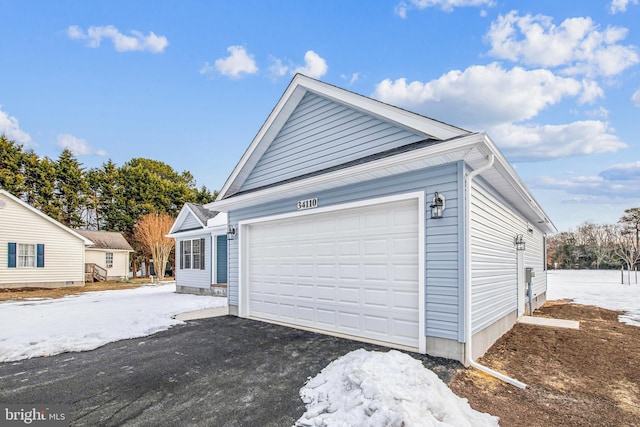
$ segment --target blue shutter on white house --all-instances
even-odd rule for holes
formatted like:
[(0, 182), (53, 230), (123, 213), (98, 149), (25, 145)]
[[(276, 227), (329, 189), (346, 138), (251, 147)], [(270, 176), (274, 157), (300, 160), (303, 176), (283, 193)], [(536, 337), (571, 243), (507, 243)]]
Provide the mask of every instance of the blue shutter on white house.
[(16, 250), (17, 244), (13, 242), (8, 242), (8, 268), (16, 268)]
[(44, 255), (44, 244), (37, 244), (36, 249), (36, 267), (39, 268), (44, 268), (44, 260), (45, 262)]

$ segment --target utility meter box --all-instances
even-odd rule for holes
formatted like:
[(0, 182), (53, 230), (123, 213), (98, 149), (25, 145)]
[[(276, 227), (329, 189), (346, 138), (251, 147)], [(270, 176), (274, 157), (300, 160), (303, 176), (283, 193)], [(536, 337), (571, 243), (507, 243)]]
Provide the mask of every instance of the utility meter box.
[(534, 268), (528, 267), (526, 268), (525, 269), (525, 282), (529, 283), (532, 282), (532, 278), (535, 277), (535, 273), (533, 269)]

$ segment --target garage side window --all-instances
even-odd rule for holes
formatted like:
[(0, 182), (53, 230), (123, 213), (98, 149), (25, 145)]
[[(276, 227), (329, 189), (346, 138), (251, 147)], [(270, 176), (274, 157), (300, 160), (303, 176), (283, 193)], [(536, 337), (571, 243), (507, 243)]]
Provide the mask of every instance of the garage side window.
[(30, 244), (10, 242), (8, 244), (8, 268), (44, 268), (44, 244)]
[(205, 239), (201, 238), (199, 239), (184, 240), (180, 242), (181, 260), (180, 269), (205, 269)]

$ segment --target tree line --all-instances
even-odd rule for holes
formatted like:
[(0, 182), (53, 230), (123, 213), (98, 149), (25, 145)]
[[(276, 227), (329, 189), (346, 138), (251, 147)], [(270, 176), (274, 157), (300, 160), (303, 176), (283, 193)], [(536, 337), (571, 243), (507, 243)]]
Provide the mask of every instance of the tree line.
[(69, 149), (64, 149), (56, 160), (41, 156), (1, 134), (0, 139), (0, 187), (68, 227), (73, 228), (121, 232), (136, 250), (137, 255), (147, 258), (151, 255), (144, 244), (135, 239), (136, 224), (147, 214), (165, 215), (175, 218), (184, 204), (188, 202), (203, 204), (214, 201), (218, 191), (211, 192), (205, 185), (198, 188), (191, 173), (187, 171), (178, 173), (170, 166), (162, 162), (144, 158), (133, 158), (119, 167), (109, 159), (99, 167), (86, 169)]
[(640, 262), (640, 208), (631, 208), (625, 210), (624, 214), (619, 220), (617, 224), (597, 224), (590, 222), (583, 223), (574, 231), (561, 232), (547, 238), (547, 263), (552, 268), (570, 269), (575, 268), (586, 269), (590, 268), (601, 269), (624, 268), (632, 271)]

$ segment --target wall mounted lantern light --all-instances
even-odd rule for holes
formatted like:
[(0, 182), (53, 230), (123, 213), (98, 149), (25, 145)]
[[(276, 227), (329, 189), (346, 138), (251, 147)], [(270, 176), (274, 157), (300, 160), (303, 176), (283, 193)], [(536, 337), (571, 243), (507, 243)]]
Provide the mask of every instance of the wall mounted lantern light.
[(227, 235), (228, 240), (232, 240), (235, 239), (236, 233), (236, 229), (233, 225), (229, 225)]
[(514, 240), (514, 244), (517, 250), (525, 250), (525, 242), (522, 234), (519, 234), (515, 236)]
[(435, 192), (433, 200), (430, 206), (431, 210), (431, 219), (438, 219), (443, 217), (443, 212), (445, 208), (445, 197), (437, 192)]

